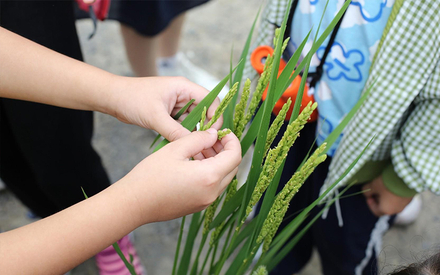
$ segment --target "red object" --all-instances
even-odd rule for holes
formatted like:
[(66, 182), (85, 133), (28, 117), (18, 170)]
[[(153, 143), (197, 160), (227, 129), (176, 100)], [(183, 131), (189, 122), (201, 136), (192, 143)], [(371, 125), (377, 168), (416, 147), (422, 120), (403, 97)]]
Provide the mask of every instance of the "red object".
[(81, 0), (76, 0), (80, 9), (89, 12), (90, 6), (92, 6), (95, 14), (98, 20), (102, 21), (107, 18), (108, 13), (110, 5), (110, 0), (95, 0), (93, 3), (89, 4), (83, 2), (85, 1)]
[[(298, 75), (292, 82), (290, 86), (286, 89), (280, 99), (276, 103), (274, 108), (272, 112), (277, 116), (283, 106), (287, 101), (290, 96), (292, 103), (288, 111), (285, 119), (289, 120), (293, 110), (295, 100), (300, 86), (301, 80), (301, 76)], [(269, 46), (259, 46), (252, 52), (251, 57), (251, 63), (254, 69), (260, 74), (263, 72), (264, 66), (264, 62), (268, 55), (273, 55), (274, 50)], [(301, 103), (300, 112), (310, 101), (314, 102), (313, 95), (308, 94), (309, 88), (307, 84), (304, 88), (304, 91)], [(286, 66), (286, 62), (281, 59), (278, 74), (278, 78), (285, 66)], [(311, 114), (310, 122), (317, 120), (318, 116), (317, 109)], [(263, 102), (266, 99), (268, 87), (267, 86), (263, 94), (262, 98)]]

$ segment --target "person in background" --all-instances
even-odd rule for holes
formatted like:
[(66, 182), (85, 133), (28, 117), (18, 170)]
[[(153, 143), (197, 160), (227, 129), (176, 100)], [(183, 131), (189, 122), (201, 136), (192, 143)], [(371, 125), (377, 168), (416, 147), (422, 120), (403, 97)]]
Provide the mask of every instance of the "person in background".
[[(362, 94), (372, 86), (369, 96), (345, 129), (343, 134), (329, 151), (329, 158), (315, 170), (292, 201), (285, 217), (292, 217), (298, 211), (308, 206), (325, 190), (338, 179), (374, 137), (371, 143), (352, 170), (339, 184), (335, 192), (352, 182), (358, 182), (345, 195), (363, 192), (363, 195), (353, 196), (339, 200), (315, 223), (271, 274), (290, 274), (299, 272), (309, 260), (314, 248), (319, 252), (323, 274), (371, 274), (377, 272), (377, 257), (380, 251), (382, 236), (393, 223), (395, 215), (406, 207), (417, 193), (428, 190), (440, 195), (440, 187), (437, 168), (440, 164), (439, 122), (440, 116), (440, 57), (438, 28), (440, 17), (435, 11), (440, 7), (439, 1), (356, 1), (352, 0), (341, 22), (312, 58), (310, 70), (309, 91), (318, 103), (319, 119), (306, 125), (287, 158), (280, 185), (288, 181), (315, 142), (320, 145), (358, 101)], [(287, 0), (272, 0), (266, 6), (256, 42), (257, 45), (271, 45), (275, 27), (281, 25), (286, 8), (290, 10), (286, 36), (292, 37), (285, 53), (291, 56), (311, 28), (318, 26), (327, 1), (294, 0), (290, 7)], [(330, 0), (322, 22), (321, 33), (328, 25), (345, 1)], [(315, 37), (316, 29), (313, 29), (301, 57), (309, 51)], [(323, 208), (319, 208), (309, 216), (313, 217)], [(287, 218), (280, 230), (289, 222)]]
[(135, 76), (183, 76), (196, 83), (211, 91), (220, 81), (210, 74), (192, 63), (188, 59), (183, 53), (179, 52), (179, 48), (186, 12), (209, 1), (207, 0), (171, 1), (121, 1), (112, 1), (109, 12), (109, 19), (116, 20), (121, 23), (120, 29), (124, 42), (127, 56), (133, 72)]

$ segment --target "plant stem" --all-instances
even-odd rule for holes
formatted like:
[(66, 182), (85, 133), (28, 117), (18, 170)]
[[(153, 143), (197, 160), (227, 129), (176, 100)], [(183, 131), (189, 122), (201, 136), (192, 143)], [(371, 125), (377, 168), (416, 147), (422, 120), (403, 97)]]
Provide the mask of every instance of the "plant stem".
[[(198, 265), (198, 261), (200, 256), (205, 243), (207, 238), (208, 234), (203, 234), (201, 243), (198, 250), (195, 260), (194, 259), (194, 264), (192, 269), (195, 270), (193, 269), (197, 270), (198, 266), (195, 265)], [(194, 274), (193, 272), (190, 273)]]
[(221, 257), (218, 263), (217, 262), (217, 267), (215, 271), (215, 275), (219, 275), (222, 268), (226, 260), (232, 251), (233, 246), (238, 236), (238, 232), (239, 232), (241, 228), (241, 224), (239, 224), (234, 232), (231, 242), (228, 247), (225, 253), (222, 253)]
[[(202, 265), (201, 269), (199, 273), (199, 275), (202, 275), (208, 260), (210, 254), (212, 250), (212, 246), (210, 246), (206, 256), (205, 255), (205, 259)], [(214, 256), (215, 258), (215, 254), (214, 252)], [(215, 250), (214, 251), (215, 253)]]
[(224, 254), (230, 238), (231, 236), (232, 230), (234, 229), (235, 225), (235, 223), (232, 223), (230, 227), (228, 233), (225, 243), (223, 247), (221, 255), (223, 255)]
[(177, 266), (177, 263), (179, 255), (181, 245), (181, 241), (183, 236), (183, 232), (186, 216), (183, 216), (181, 222), (180, 230), (177, 244), (176, 251), (174, 259), (173, 269), (172, 271), (172, 275), (175, 275), (176, 270)]
[(214, 251), (212, 256), (209, 270), (209, 274), (212, 274), (213, 271), (212, 271), (214, 267), (214, 264), (218, 248), (218, 243), (216, 243)]

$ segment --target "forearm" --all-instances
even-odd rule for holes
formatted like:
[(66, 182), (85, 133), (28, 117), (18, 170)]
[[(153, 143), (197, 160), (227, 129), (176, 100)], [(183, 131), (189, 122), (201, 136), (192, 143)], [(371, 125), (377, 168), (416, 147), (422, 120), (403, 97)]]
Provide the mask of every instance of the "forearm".
[(95, 110), (107, 113), (115, 95), (111, 93), (115, 81), (118, 77), (102, 70), (65, 56), (48, 49), (0, 27), (0, 97), (12, 98), (48, 104), (62, 107), (85, 110)]
[(136, 207), (129, 190), (118, 182), (102, 192), (67, 209), (47, 218), (15, 230), (0, 234), (0, 274), (62, 274), (86, 260), (127, 234), (142, 224)]

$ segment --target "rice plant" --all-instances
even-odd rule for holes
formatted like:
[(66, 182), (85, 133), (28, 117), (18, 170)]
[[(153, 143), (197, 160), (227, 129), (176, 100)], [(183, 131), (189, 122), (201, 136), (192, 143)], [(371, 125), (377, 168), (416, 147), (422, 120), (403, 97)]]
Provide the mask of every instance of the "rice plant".
[[(258, 16), (255, 20), (242, 53), (240, 62), (194, 109), (181, 124), (188, 129), (194, 129), (199, 122), (201, 130), (207, 130), (222, 114), (224, 118), (223, 130), (218, 132), (219, 140), (232, 131), (241, 141), (243, 155), (254, 145), (252, 164), (245, 183), (237, 190), (237, 179), (234, 179), (222, 195), (204, 211), (192, 215), (185, 239), (183, 235), (184, 216), (178, 240), (172, 275), (225, 274), (231, 275), (242, 274), (267, 274), (299, 239), (310, 225), (300, 232), (296, 232), (307, 215), (338, 183), (337, 181), (311, 205), (296, 216), (280, 234), (275, 235), (282, 221), (291, 200), (307, 178), (319, 164), (325, 160), (326, 153), (365, 98), (365, 95), (329, 137), (323, 145), (316, 149), (292, 177), (279, 194), (276, 192), (287, 153), (317, 105), (309, 103), (300, 114), (299, 112), (311, 58), (333, 29), (351, 2), (347, 0), (328, 27), (319, 35), (319, 25), (312, 48), (299, 63), (300, 56), (309, 37), (306, 37), (286, 65), (282, 73), (278, 76), (281, 56), (287, 44), (287, 39), (283, 40), (288, 14), (285, 14), (283, 23), (276, 31), (273, 56), (267, 58), (262, 75), (258, 81), (255, 91), (251, 92), (251, 81), (247, 78), (239, 94), (243, 76), (244, 60), (248, 55), (253, 32)], [(280, 141), (273, 149), (269, 149), (284, 122), (287, 111), (292, 103), (290, 99), (285, 105), (271, 125), (271, 114), (276, 102), (302, 70), (302, 80), (287, 129)], [(217, 109), (213, 118), (207, 122), (206, 110), (229, 80), (233, 83), (230, 91)], [(263, 200), (259, 214), (246, 225), (245, 220), (257, 202)], [(263, 252), (259, 259), (254, 261), (255, 254), (261, 246)], [(164, 139), (154, 150), (158, 150), (169, 142)], [(266, 100), (261, 100), (263, 92), (267, 88)], [(327, 207), (336, 199), (328, 201)], [(195, 243), (199, 244), (197, 249)]]

